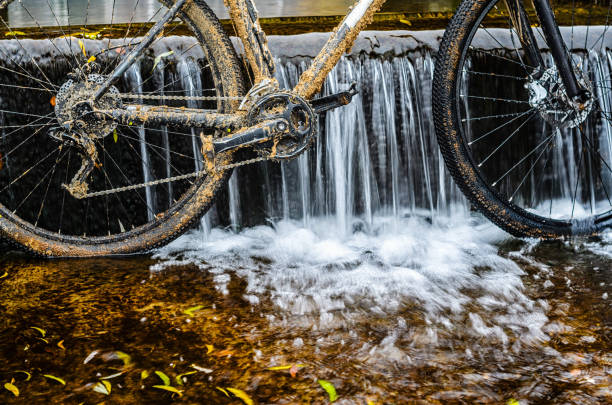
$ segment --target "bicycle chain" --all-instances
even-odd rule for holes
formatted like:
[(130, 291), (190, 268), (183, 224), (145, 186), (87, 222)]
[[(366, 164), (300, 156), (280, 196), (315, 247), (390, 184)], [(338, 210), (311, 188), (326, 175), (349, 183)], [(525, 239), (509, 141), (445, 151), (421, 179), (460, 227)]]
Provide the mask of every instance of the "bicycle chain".
[(124, 99), (139, 99), (148, 100), (177, 101), (206, 101), (229, 100), (240, 100), (244, 99), (244, 96), (180, 96), (155, 95), (143, 94), (131, 94), (123, 93), (118, 96)]

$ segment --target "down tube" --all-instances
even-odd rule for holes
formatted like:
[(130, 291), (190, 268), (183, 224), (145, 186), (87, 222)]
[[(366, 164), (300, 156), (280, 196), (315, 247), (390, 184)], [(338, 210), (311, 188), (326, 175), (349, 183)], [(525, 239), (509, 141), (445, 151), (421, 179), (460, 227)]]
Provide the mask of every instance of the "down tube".
[(301, 76), (298, 84), (293, 90), (306, 99), (311, 99), (320, 89), (326, 77), (337, 63), (344, 52), (351, 47), (360, 31), (371, 21), (376, 11), (380, 9), (385, 0), (359, 0), (352, 8), (332, 34), (319, 54), (317, 55), (312, 64)]

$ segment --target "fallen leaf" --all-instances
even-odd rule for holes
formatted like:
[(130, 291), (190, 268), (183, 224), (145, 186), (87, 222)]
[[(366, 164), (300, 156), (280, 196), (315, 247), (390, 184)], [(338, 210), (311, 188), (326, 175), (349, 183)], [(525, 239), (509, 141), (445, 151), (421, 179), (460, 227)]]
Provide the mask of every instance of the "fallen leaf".
[(195, 374), (198, 372), (196, 371), (190, 371), (177, 375), (175, 378), (175, 380), (178, 385), (183, 385), (182, 377), (185, 376)]
[(216, 389), (217, 389), (222, 392), (228, 397), (230, 397), (229, 393), (227, 392), (228, 391), (222, 388), (217, 386)]
[(507, 401), (507, 405), (520, 405), (520, 402), (515, 399), (512, 398)]
[(46, 331), (45, 330), (38, 327), (35, 327), (34, 326), (30, 327), (30, 328), (35, 330), (39, 332), (42, 336), (43, 337), (47, 336), (46, 335)]
[(174, 51), (168, 51), (157, 56), (154, 60), (154, 64), (152, 70), (153, 71), (159, 63), (161, 60), (161, 59), (171, 55), (174, 54)]
[[(6, 278), (8, 276), (8, 272), (6, 271), (5, 270), (4, 275), (3, 273), (0, 277), (0, 279)], [(2, 162), (0, 159), (0, 166), (2, 163)], [(1, 169), (1, 166), (0, 167)]]
[(189, 366), (195, 369), (195, 370), (209, 374), (213, 372), (213, 370), (211, 369), (206, 368), (198, 366), (194, 364), (192, 364)]
[(96, 39), (99, 37), (100, 31), (95, 31), (97, 32), (82, 32), (81, 35), (86, 38), (91, 39)]
[(83, 42), (81, 39), (78, 39), (78, 42), (79, 46), (83, 53), (86, 58), (87, 56), (84, 43)]
[(37, 339), (42, 341), (46, 343), (47, 345), (49, 342), (47, 339), (43, 338), (37, 337)]
[(208, 345), (208, 344), (206, 345), (207, 349), (207, 354), (209, 354), (214, 350), (214, 346), (212, 345)]
[(64, 340), (62, 340), (58, 342), (57, 345), (57, 346), (63, 350), (66, 350), (63, 344)]
[(94, 350), (86, 357), (83, 363), (84, 364), (86, 364), (94, 358), (99, 352), (98, 350)]
[(181, 397), (183, 392), (171, 386), (167, 385), (154, 385), (153, 388), (155, 388), (171, 392), (179, 395), (179, 397)]
[(324, 390), (328, 393), (330, 402), (334, 402), (338, 398), (337, 395), (334, 385), (330, 382), (325, 380), (318, 380), (318, 382)]
[(20, 396), (19, 395), (19, 391), (17, 387), (11, 383), (5, 383), (4, 386), (4, 388), (11, 392), (16, 397)]
[(90, 63), (96, 60), (96, 58), (93, 54), (87, 61), (87, 63)]
[(31, 374), (29, 372), (21, 370), (17, 370), (13, 373), (22, 373), (26, 375), (27, 376), (25, 380), (23, 381), (29, 381), (31, 378)]
[(301, 368), (306, 366), (303, 364), (295, 364), (293, 365), (289, 365), (279, 366), (269, 367), (268, 370), (273, 371), (285, 370), (289, 370), (294, 367)]
[(104, 394), (105, 395), (110, 395), (112, 386), (111, 387), (111, 383), (105, 380), (102, 380), (94, 385), (93, 390), (93, 391)]
[(5, 33), (5, 36), (15, 36), (19, 35), (21, 36), (26, 35), (26, 33), (22, 31), (9, 31)]
[(290, 369), (289, 371), (292, 378), (295, 378), (300, 367), (296, 366), (298, 365), (293, 365)]
[(124, 374), (126, 372), (124, 371), (110, 375), (99, 378), (102, 380), (107, 380), (115, 378), (120, 376)]
[(125, 367), (131, 363), (131, 356), (128, 354), (121, 351), (115, 351), (115, 355), (120, 359), (123, 361)]
[(231, 388), (227, 388), (227, 390), (243, 401), (246, 405), (253, 405), (253, 400), (243, 391), (239, 389)]
[(155, 374), (158, 375), (158, 376), (166, 386), (170, 386), (170, 380), (168, 376), (164, 373), (161, 371), (155, 371)]
[(205, 307), (202, 305), (196, 305), (198, 306), (191, 307), (183, 311), (183, 313), (189, 316), (193, 316), (195, 314), (193, 313), (200, 310)]
[(49, 374), (42, 375), (47, 378), (55, 381), (63, 385), (66, 385), (66, 382), (62, 379)]
[(404, 19), (403, 19), (398, 20), (402, 23), (407, 24), (405, 25), (411, 26), (412, 24), (412, 22), (408, 20)]
[(118, 141), (118, 136), (117, 129), (114, 129), (113, 133), (113, 137), (114, 143), (117, 143)]
[(143, 370), (141, 373), (141, 380), (143, 380), (147, 378), (150, 374), (147, 370)]

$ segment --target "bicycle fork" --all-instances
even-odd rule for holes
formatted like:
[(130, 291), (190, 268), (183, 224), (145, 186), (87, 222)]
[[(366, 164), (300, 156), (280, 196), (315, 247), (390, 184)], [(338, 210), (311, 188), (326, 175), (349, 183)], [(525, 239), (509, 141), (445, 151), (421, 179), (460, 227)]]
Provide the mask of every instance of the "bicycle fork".
[[(583, 103), (590, 97), (589, 91), (581, 86), (571, 65), (570, 55), (564, 43), (552, 9), (549, 0), (533, 0), (534, 7), (544, 35), (545, 40), (549, 48), (560, 77), (568, 97), (578, 103)], [(522, 46), (525, 50), (526, 61), (534, 70), (532, 75), (536, 80), (543, 74), (546, 68), (533, 31), (522, 0), (505, 0), (510, 14), (511, 20)]]

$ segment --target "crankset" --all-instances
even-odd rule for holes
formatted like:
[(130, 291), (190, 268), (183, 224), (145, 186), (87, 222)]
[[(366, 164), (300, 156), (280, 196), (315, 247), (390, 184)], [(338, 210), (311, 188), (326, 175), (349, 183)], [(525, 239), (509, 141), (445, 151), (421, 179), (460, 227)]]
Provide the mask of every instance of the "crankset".
[(211, 136), (203, 136), (203, 145), (202, 150), (208, 171), (215, 171), (214, 156), (218, 153), (252, 147), (261, 158), (244, 162), (244, 164), (262, 160), (272, 160), (276, 161), (292, 159), (298, 156), (308, 148), (318, 134), (318, 114), (350, 103), (353, 96), (358, 93), (354, 82), (349, 90), (317, 99), (309, 102), (290, 91), (274, 91), (258, 98), (249, 109), (246, 118), (247, 127), (229, 136), (215, 139)]

